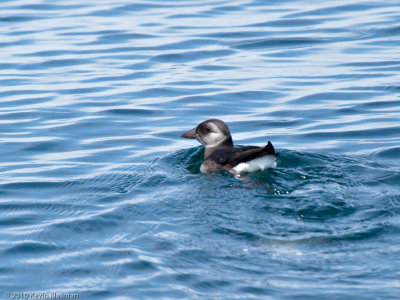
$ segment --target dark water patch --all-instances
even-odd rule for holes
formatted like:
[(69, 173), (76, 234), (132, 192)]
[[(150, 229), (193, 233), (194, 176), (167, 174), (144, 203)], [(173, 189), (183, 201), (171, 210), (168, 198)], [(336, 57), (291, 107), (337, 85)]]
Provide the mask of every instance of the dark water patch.
[(320, 203), (314, 206), (309, 206), (306, 208), (302, 208), (296, 211), (296, 213), (303, 221), (312, 222), (317, 222), (323, 220), (325, 221), (332, 218), (339, 218), (348, 216), (353, 214), (356, 210), (352, 205), (348, 205), (345, 201), (340, 202), (336, 201), (338, 203), (328, 203), (324, 204)]
[(107, 87), (89, 87), (87, 88), (80, 88), (66, 89), (62, 89), (58, 91), (58, 93), (63, 94), (68, 94), (66, 95), (75, 94), (88, 94), (105, 91), (111, 88)]
[(197, 66), (193, 68), (197, 70), (212, 71), (219, 71), (232, 70), (236, 68), (237, 67), (231, 66), (213, 65), (200, 65), (202, 66)]
[(231, 128), (236, 128), (236, 130), (241, 130), (239, 129), (245, 127), (252, 128), (260, 128), (264, 127), (266, 128), (283, 127), (287, 128), (292, 127), (294, 127), (301, 124), (302, 123), (300, 120), (296, 119), (284, 120), (286, 119), (281, 119), (277, 120), (266, 120), (244, 121), (240, 121), (236, 122), (231, 125)]
[(10, 189), (18, 188), (17, 189), (23, 188), (30, 189), (39, 189), (43, 188), (56, 187), (60, 185), (60, 183), (58, 182), (41, 182), (37, 181), (39, 182), (23, 182), (13, 183), (1, 184), (2, 189), (3, 188)]
[(369, 74), (357, 73), (354, 73), (350, 74), (344, 74), (326, 75), (312, 76), (308, 75), (298, 76), (287, 76), (288, 79), (300, 79), (300, 78), (304, 80), (306, 78), (312, 80), (326, 81), (333, 80), (340, 80), (345, 81), (353, 79), (357, 79), (370, 78), (390, 77), (393, 76), (389, 74), (377, 73)]
[(219, 50), (215, 50), (193, 51), (187, 51), (182, 53), (166, 54), (157, 55), (152, 57), (151, 59), (158, 62), (169, 63), (179, 62), (182, 63), (186, 62), (206, 59), (218, 57), (222, 57), (230, 55), (235, 52), (232, 50), (223, 49)]
[[(152, 9), (169, 8), (176, 6), (174, 4), (174, 3), (163, 4), (155, 2), (156, 3), (146, 3), (142, 2), (144, 3), (138, 3), (122, 5), (117, 8), (124, 11), (131, 11), (135, 12), (148, 10)], [(180, 4), (179, 6), (183, 5), (184, 6), (186, 5), (184, 4)]]
[(22, 39), (18, 40), (10, 42), (0, 42), (0, 48), (4, 48), (8, 47), (19, 46), (30, 45), (35, 43), (35, 40), (31, 39)]
[[(365, 46), (364, 47), (357, 47), (359, 48), (354, 49), (354, 51), (361, 51), (366, 53), (369, 50), (365, 50), (365, 47), (366, 46), (369, 46), (370, 48), (369, 52), (373, 52), (373, 51), (378, 49), (379, 47), (373, 47), (373, 44), (375, 43), (370, 42), (366, 42), (362, 43), (362, 46)], [(395, 47), (397, 44), (397, 40), (395, 39), (393, 40), (388, 40), (382, 41), (380, 42), (380, 46), (382, 48)], [(349, 52), (351, 53), (352, 49), (351, 48)]]
[[(368, 85), (370, 86), (356, 86), (349, 88), (348, 89), (348, 90), (353, 91), (379, 91), (388, 92), (397, 90), (399, 88), (395, 85), (381, 85), (377, 86), (373, 85)], [(367, 76), (364, 77), (367, 78)]]
[(53, 244), (48, 244), (32, 241), (25, 241), (20, 243), (5, 250), (5, 254), (10, 255), (30, 254), (37, 253), (50, 252), (61, 249)]
[(296, 13), (292, 13), (285, 16), (287, 18), (294, 18), (306, 16), (332, 16), (330, 15), (346, 12), (350, 12), (363, 10), (366, 11), (370, 9), (373, 9), (380, 6), (377, 2), (372, 2), (367, 4), (365, 3), (348, 4), (335, 6), (330, 6), (322, 8), (311, 10), (307, 10), (302, 12)]
[(175, 253), (175, 259), (178, 259), (182, 265), (196, 261), (196, 260), (203, 263), (211, 263), (213, 260), (212, 256), (210, 256), (206, 251), (195, 249), (188, 250), (190, 249), (186, 250), (180, 250), (179, 252)]
[(204, 36), (209, 38), (224, 39), (240, 39), (247, 38), (264, 37), (269, 35), (269, 33), (264, 31), (217, 31), (219, 32), (205, 34)]
[(141, 116), (145, 115), (147, 116), (156, 114), (157, 113), (151, 110), (141, 109), (111, 109), (104, 112), (117, 115), (136, 115)]
[(3, 86), (7, 86), (24, 85), (28, 84), (31, 82), (27, 79), (20, 79), (15, 78), (11, 79), (3, 79), (5, 80), (0, 79), (0, 84)]
[(222, 93), (218, 94), (218, 97), (224, 99), (232, 99), (230, 100), (237, 98), (237, 99), (258, 100), (262, 99), (265, 100), (270, 100), (282, 97), (284, 96), (284, 93), (274, 91), (252, 90), (250, 91), (243, 91), (231, 93), (232, 92), (226, 93)]
[(392, 147), (382, 150), (377, 153), (377, 156), (386, 159), (392, 159), (400, 157), (400, 147), (395, 146), (393, 147)]
[(148, 261), (142, 260), (138, 260), (140, 261), (129, 262), (131, 263), (126, 263), (122, 265), (122, 271), (126, 269), (126, 273), (130, 273), (134, 272), (137, 275), (138, 272), (142, 273), (143, 272), (153, 272), (158, 269), (154, 266), (154, 264)]
[(195, 18), (201, 18), (205, 15), (203, 14), (192, 14), (187, 13), (183, 14), (174, 14), (170, 15), (167, 17), (165, 18), (170, 19), (178, 19)]
[(376, 129), (376, 128), (369, 129), (349, 130), (338, 130), (333, 132), (331, 131), (320, 131), (304, 133), (299, 135), (303, 138), (310, 139), (326, 138), (333, 139), (347, 138), (350, 139), (354, 138), (355, 135), (361, 138), (378, 138), (384, 134), (389, 137), (395, 137), (399, 129), (400, 131), (400, 126), (395, 127), (391, 127), (383, 128)]
[(339, 236), (332, 238), (336, 240), (355, 241), (364, 241), (367, 239), (373, 239), (380, 236), (384, 233), (385, 227), (386, 226), (374, 226), (370, 228), (361, 228), (352, 232), (345, 234), (343, 236)]
[(117, 34), (122, 34), (126, 32), (122, 30), (106, 30), (92, 31), (88, 31), (80, 30), (78, 31), (63, 31), (57, 34), (60, 36), (91, 36), (91, 35), (95, 36), (99, 36)]
[(212, 280), (205, 280), (193, 283), (193, 287), (196, 289), (207, 291), (218, 290), (222, 289), (225, 287), (232, 285), (232, 283), (228, 281), (225, 280), (221, 280), (216, 279)]
[(388, 186), (389, 187), (396, 183), (400, 180), (400, 173), (395, 171), (391, 171), (383, 175), (378, 176), (374, 176), (368, 183), (373, 186), (377, 185), (381, 185), (384, 184)]
[(161, 27), (163, 24), (164, 26), (164, 24), (160, 22), (161, 23), (155, 22), (150, 22), (148, 23), (142, 23), (141, 26), (144, 27)]
[(265, 295), (269, 295), (273, 294), (273, 289), (269, 289), (265, 287), (261, 288), (262, 287), (246, 286), (239, 289), (239, 292), (242, 293), (254, 295), (260, 295), (258, 296)]
[(382, 93), (374, 92), (326, 92), (322, 93), (319, 93), (302, 97), (292, 101), (290, 102), (296, 103), (300, 103), (305, 104), (316, 101), (317, 100), (321, 101), (321, 102), (330, 100), (341, 101), (358, 100), (360, 101), (373, 98), (381, 94)]
[(54, 230), (62, 232), (65, 234), (95, 234), (99, 232), (106, 232), (110, 230), (119, 224), (118, 217), (112, 217), (110, 218), (106, 216), (93, 216), (91, 217), (87, 217), (82, 220), (78, 219), (61, 222), (57, 224), (52, 226)]
[(34, 215), (22, 214), (24, 215), (18, 216), (13, 216), (3, 217), (2, 221), (1, 219), (0, 222), (0, 226), (15, 226), (30, 225), (35, 224), (41, 219)]
[(5, 69), (13, 69), (15, 66), (15, 64), (11, 63), (0, 63), (0, 68), (4, 70)]
[(365, 61), (361, 62), (358, 62), (344, 63), (336, 66), (360, 67), (376, 67), (385, 66), (400, 65), (400, 61)]
[[(290, 48), (292, 49), (287, 49), (283, 51), (281, 51), (274, 53), (269, 53), (268, 55), (269, 57), (288, 58), (292, 58), (304, 56), (309, 54), (310, 52), (310, 50), (306, 50), (302, 49), (300, 50), (297, 48)], [(312, 50), (316, 51), (317, 49), (315, 48)]]
[(58, 275), (58, 276), (67, 277), (72, 276), (74, 277), (87, 278), (87, 277), (92, 275), (93, 273), (93, 269), (89, 266), (85, 268), (79, 267), (68, 267), (63, 270), (60, 271)]
[(77, 52), (66, 50), (50, 50), (46, 51), (41, 51), (29, 53), (23, 53), (15, 54), (16, 56), (20, 56), (22, 57), (27, 56), (38, 57), (49, 57), (66, 55), (70, 54), (74, 54)]
[[(31, 201), (29, 198), (24, 201), (18, 201), (16, 200), (12, 203), (8, 203), (0, 204), (0, 208), (3, 212), (5, 211), (9, 211), (14, 213), (16, 211), (46, 211), (50, 210), (61, 211), (66, 211), (72, 208), (78, 211), (84, 211), (90, 209), (90, 206), (81, 205), (75, 204), (77, 203), (72, 204), (64, 203), (58, 203), (42, 201), (38, 202)], [(76, 186), (72, 183), (64, 183), (61, 187), (70, 188)]]
[(254, 241), (259, 240), (262, 238), (261, 237), (256, 235), (249, 232), (241, 232), (237, 230), (233, 229), (225, 228), (216, 228), (218, 229), (214, 229), (214, 233), (215, 233), (223, 235), (227, 235), (238, 239), (243, 239), (249, 241)]
[(217, 91), (216, 89), (206, 88), (201, 88), (197, 87), (192, 89), (180, 87), (161, 87), (157, 88), (151, 87), (153, 88), (144, 89), (140, 91), (136, 92), (125, 93), (117, 96), (131, 99), (154, 98), (162, 98), (171, 97), (175, 98), (183, 95), (192, 94), (200, 94)]
[[(194, 103), (202, 103), (210, 99), (218, 103), (223, 103), (230, 104), (235, 101), (235, 108), (246, 107), (247, 103), (245, 101), (249, 101), (264, 100), (266, 103), (274, 101), (274, 100), (283, 96), (283, 94), (278, 92), (272, 91), (240, 91), (242, 92), (226, 93), (223, 92), (211, 95), (199, 96), (191, 96), (183, 97), (176, 100), (186, 105), (190, 105)], [(239, 102), (241, 100), (244, 102)]]
[[(124, 47), (120, 46), (122, 47), (114, 47), (95, 49), (90, 49), (86, 50), (80, 49), (75, 52), (75, 53), (79, 55), (92, 54), (97, 54), (95, 55), (102, 54), (113, 54), (118, 53), (122, 54), (127, 52), (132, 53), (133, 53), (138, 49), (134, 47)], [(129, 56), (132, 59), (147, 59), (148, 55), (133, 54)], [(77, 43), (77, 46), (85, 46), (86, 43), (87, 45), (87, 41), (83, 42), (85, 43)]]
[(196, 39), (190, 38), (192, 39), (187, 39), (183, 41), (166, 44), (159, 46), (158, 48), (154, 47), (150, 48), (155, 50), (157, 49), (165, 51), (168, 50), (173, 50), (190, 49), (194, 49), (205, 46), (214, 45), (215, 41), (208, 39)]
[(45, 142), (33, 142), (28, 144), (30, 145), (25, 147), (24, 146), (23, 151), (42, 152), (50, 152), (59, 151), (63, 149), (65, 149), (65, 147), (61, 141), (56, 142), (54, 141), (49, 141)]
[[(89, 16), (107, 18), (112, 18), (125, 16), (128, 13), (124, 11), (114, 7), (110, 9), (101, 9), (93, 11), (89, 14), (88, 14)], [(85, 15), (80, 15), (83, 16)]]
[(75, 9), (84, 8), (87, 6), (83, 5), (76, 4), (70, 5), (52, 4), (46, 3), (48, 4), (27, 4), (21, 5), (14, 8), (25, 10), (29, 10), (48, 11), (46, 10), (53, 11), (69, 9)]
[(184, 81), (179, 81), (171, 83), (175, 86), (204, 86), (209, 84), (208, 81), (202, 81), (186, 80), (182, 80)]
[(382, 71), (384, 72), (388, 72), (386, 71), (393, 72), (391, 71), (398, 72), (400, 70), (400, 66), (397, 66), (393, 67), (379, 67), (375, 68), (365, 69), (362, 71), (371, 72), (379, 72), (377, 71), (382, 72)]
[[(147, 61), (143, 62), (140, 62), (132, 64), (130, 64), (123, 67), (127, 69), (140, 70), (144, 70), (151, 69), (151, 68), (154, 64), (154, 63)], [(152, 72), (148, 74), (153, 74), (153, 72)]]
[(72, 66), (86, 64), (92, 63), (93, 62), (89, 59), (57, 59), (53, 60), (48, 60), (43, 62), (30, 64), (26, 64), (18, 66), (19, 71), (20, 70), (38, 70), (52, 68), (70, 67)]
[(381, 29), (379, 29), (375, 31), (376, 37), (380, 38), (383, 37), (389, 37), (396, 36), (400, 35), (400, 26), (392, 26), (394, 27), (389, 27)]
[(116, 249), (107, 249), (101, 253), (99, 253), (99, 257), (100, 257), (105, 260), (108, 260), (113, 261), (114, 259), (125, 258), (136, 258), (137, 256), (133, 250), (126, 249), (126, 250), (120, 249), (122, 250)]
[(136, 33), (121, 33), (115, 34), (117, 33), (113, 33), (111, 34), (103, 35), (95, 41), (88, 44), (96, 45), (99, 44), (114, 44), (119, 43), (128, 42), (131, 40), (145, 39), (154, 38), (154, 36), (148, 34)]
[(241, 11), (242, 9), (238, 4), (237, 6), (231, 5), (223, 5), (221, 6), (215, 7), (214, 10), (219, 11), (227, 12), (236, 11)]
[[(25, 99), (25, 95), (29, 95), (42, 94), (48, 93), (48, 91), (30, 91), (27, 90), (23, 91), (10, 91), (1, 93), (6, 97), (9, 96), (19, 96), (19, 93), (23, 94), (24, 98), (15, 100), (13, 101), (2, 101), (0, 107), (0, 111), (3, 107), (4, 110), (10, 110), (10, 108), (16, 105), (21, 106), (26, 106), (44, 103), (51, 101), (55, 98), (53, 97), (32, 97), (26, 98)], [(23, 115), (27, 115), (23, 113), (11, 113), (11, 117), (18, 115), (20, 116)], [(28, 114), (32, 117), (34, 117), (34, 115), (30, 114)], [(7, 115), (3, 117), (7, 120)]]
[(255, 49), (260, 49), (282, 47), (303, 47), (306, 45), (318, 44), (326, 42), (321, 39), (304, 38), (300, 37), (295, 37), (293, 38), (277, 38), (263, 39), (259, 39), (248, 41), (243, 42), (233, 45), (233, 48), (240, 49), (246, 49), (250, 50)]
[[(31, 16), (23, 15), (25, 16), (18, 15), (15, 15), (11, 16), (6, 16), (0, 17), (0, 22), (9, 23), (14, 23), (27, 22), (39, 19), (44, 19), (45, 17), (44, 15), (38, 16)], [(0, 45), (1, 46), (2, 46), (1, 42)]]
[(116, 76), (108, 76), (96, 77), (91, 79), (83, 80), (83, 82), (89, 83), (104, 82), (121, 81), (132, 80), (150, 77), (153, 75), (153, 72), (135, 72), (124, 75)]
[[(127, 52), (128, 50), (135, 51), (162, 51), (164, 52), (170, 50), (178, 50), (191, 49), (195, 49), (199, 48), (203, 46), (215, 45), (215, 41), (208, 39), (186, 39), (188, 40), (178, 42), (168, 43), (163, 44), (155, 46), (142, 46), (126, 48)], [(112, 58), (119, 57), (129, 57), (134, 58), (138, 56), (120, 56), (122, 55), (117, 56), (113, 55)], [(110, 36), (115, 36), (114, 34), (110, 34)], [(111, 41), (109, 42), (112, 44), (115, 42)], [(140, 40), (140, 37), (136, 38)], [(98, 42), (94, 42), (92, 43), (96, 43)], [(147, 37), (142, 37), (145, 38)]]
[[(373, 108), (379, 109), (383, 109), (387, 108), (396, 109), (396, 108), (400, 109), (400, 104), (398, 100), (392, 100), (388, 101), (373, 101), (361, 103), (356, 106), (357, 108), (362, 109), (375, 109)], [(385, 118), (383, 119), (387, 119), (389, 118)]]
[(257, 27), (292, 27), (305, 26), (309, 26), (316, 25), (322, 23), (322, 19), (313, 20), (315, 19), (301, 19), (298, 18), (294, 19), (285, 19), (265, 22), (252, 24), (248, 26)]

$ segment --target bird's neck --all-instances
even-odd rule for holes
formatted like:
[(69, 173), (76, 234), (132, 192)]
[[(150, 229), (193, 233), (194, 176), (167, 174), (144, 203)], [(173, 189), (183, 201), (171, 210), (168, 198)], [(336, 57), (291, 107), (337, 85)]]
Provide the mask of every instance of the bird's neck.
[(212, 147), (205, 147), (205, 152), (204, 156), (206, 160), (211, 154), (217, 150), (222, 150), (233, 151), (234, 149), (233, 141), (232, 140), (231, 136), (230, 135), (228, 138), (223, 141), (219, 144)]

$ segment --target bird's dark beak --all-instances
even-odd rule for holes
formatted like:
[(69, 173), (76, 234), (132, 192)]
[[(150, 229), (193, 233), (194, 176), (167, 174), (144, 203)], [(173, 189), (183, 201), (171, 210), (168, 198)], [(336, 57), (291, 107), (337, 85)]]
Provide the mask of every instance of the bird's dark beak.
[(195, 139), (196, 137), (196, 129), (198, 128), (194, 128), (192, 129), (191, 129), (185, 132), (181, 135), (182, 138)]

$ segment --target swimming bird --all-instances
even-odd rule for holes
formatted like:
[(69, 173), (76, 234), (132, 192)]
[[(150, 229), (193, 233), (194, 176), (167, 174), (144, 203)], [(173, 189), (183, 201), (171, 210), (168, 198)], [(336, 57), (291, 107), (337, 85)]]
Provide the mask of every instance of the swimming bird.
[(240, 148), (234, 148), (234, 146), (229, 128), (224, 122), (218, 119), (210, 119), (200, 123), (197, 127), (187, 131), (180, 136), (183, 138), (196, 139), (205, 147), (204, 160), (200, 168), (201, 173), (208, 173), (222, 170), (226, 170), (239, 177), (242, 172), (252, 172), (258, 170), (263, 170), (267, 168), (272, 168), (276, 167), (276, 157), (278, 156), (270, 140), (265, 147), (251, 146), (247, 146)]

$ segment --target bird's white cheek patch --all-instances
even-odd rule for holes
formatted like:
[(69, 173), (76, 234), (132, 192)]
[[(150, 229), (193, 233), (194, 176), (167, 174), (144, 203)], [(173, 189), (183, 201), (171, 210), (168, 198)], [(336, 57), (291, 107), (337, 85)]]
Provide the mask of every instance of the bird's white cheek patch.
[(205, 142), (207, 147), (214, 147), (218, 145), (227, 138), (220, 133), (216, 133), (212, 132), (213, 133), (209, 133), (206, 137), (203, 138)]

